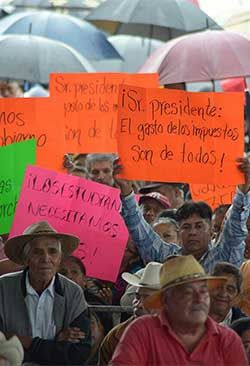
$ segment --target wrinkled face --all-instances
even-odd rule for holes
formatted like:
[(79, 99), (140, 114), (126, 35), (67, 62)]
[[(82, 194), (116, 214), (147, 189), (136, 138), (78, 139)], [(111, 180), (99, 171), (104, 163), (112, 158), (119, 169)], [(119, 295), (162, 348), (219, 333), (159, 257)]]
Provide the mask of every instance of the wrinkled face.
[(206, 281), (196, 281), (191, 283), (181, 285), (168, 289), (163, 293), (162, 298), (163, 303), (166, 309), (169, 320), (171, 324), (180, 324), (191, 327), (204, 324), (208, 316), (210, 301), (209, 293), (207, 283)]
[(159, 214), (165, 209), (163, 205), (155, 199), (149, 197), (145, 199), (144, 199), (142, 203), (140, 203), (140, 208), (145, 219), (150, 225), (152, 224), (158, 215)]
[(82, 287), (85, 287), (86, 283), (86, 278), (84, 274), (83, 274), (79, 265), (71, 259), (69, 258), (65, 258), (61, 263), (60, 267), (59, 272), (79, 285)]
[(135, 299), (134, 297), (133, 303), (133, 307), (134, 315), (138, 317), (147, 314), (149, 314), (155, 311), (148, 309), (146, 309), (144, 307), (144, 301), (150, 296), (156, 292), (156, 290), (144, 288), (138, 288), (136, 292)]
[(245, 258), (250, 259), (250, 216), (247, 221), (247, 226), (248, 234), (245, 240), (245, 255), (244, 253)]
[(114, 182), (113, 179), (113, 165), (111, 161), (95, 161), (91, 163), (91, 166), (88, 173), (89, 179), (93, 181), (111, 186), (112, 186)]
[(247, 354), (249, 365), (250, 363), (250, 330), (247, 330), (243, 332), (241, 336), (242, 342), (244, 346), (246, 352), (246, 356)]
[(29, 267), (29, 275), (31, 279), (38, 280), (44, 282), (49, 282), (53, 277), (58, 270), (60, 264), (61, 258), (60, 245), (58, 239), (51, 237), (46, 236), (33, 239), (31, 244), (31, 248), (27, 256), (25, 264)]
[(235, 298), (238, 294), (237, 283), (236, 278), (234, 275), (226, 273), (222, 273), (221, 276), (226, 277), (227, 277), (227, 281), (223, 284), (216, 288), (211, 290), (210, 292), (211, 304), (211, 312), (217, 314), (221, 314), (226, 316), (232, 306), (233, 302)]
[(181, 244), (184, 249), (185, 254), (191, 254), (197, 258), (199, 258), (201, 253), (203, 254), (207, 249), (209, 243), (211, 239), (211, 225), (209, 220), (201, 218), (199, 215), (195, 214), (186, 219), (183, 219), (180, 223), (179, 236), (179, 240)]
[(154, 225), (154, 231), (167, 243), (178, 243), (178, 231), (175, 225), (171, 223), (160, 223), (156, 225)]

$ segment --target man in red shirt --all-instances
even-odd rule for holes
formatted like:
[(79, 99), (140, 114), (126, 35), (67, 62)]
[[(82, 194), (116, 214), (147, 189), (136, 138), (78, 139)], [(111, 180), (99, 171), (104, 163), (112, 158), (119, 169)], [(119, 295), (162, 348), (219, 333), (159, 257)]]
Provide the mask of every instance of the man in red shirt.
[(146, 315), (132, 322), (123, 335), (112, 358), (111, 365), (116, 366), (134, 365), (141, 366), (145, 365), (156, 366), (225, 366), (243, 366), (248, 364), (242, 343), (237, 334), (230, 329), (214, 322), (208, 315), (210, 302), (209, 289), (219, 286), (226, 281), (224, 277), (213, 277), (206, 274), (201, 266), (192, 255), (175, 257), (164, 263), (160, 272), (160, 279), (161, 289), (147, 299), (144, 305), (150, 308), (161, 309), (160, 315)]

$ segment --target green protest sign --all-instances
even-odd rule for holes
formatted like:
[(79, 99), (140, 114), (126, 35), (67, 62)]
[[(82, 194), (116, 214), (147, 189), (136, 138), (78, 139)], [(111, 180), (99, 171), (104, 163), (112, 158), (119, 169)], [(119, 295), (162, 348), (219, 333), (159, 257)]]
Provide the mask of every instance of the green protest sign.
[(14, 215), (24, 175), (27, 165), (35, 164), (36, 158), (36, 144), (35, 139), (25, 141), (13, 144), (0, 148), (0, 234), (9, 233)]

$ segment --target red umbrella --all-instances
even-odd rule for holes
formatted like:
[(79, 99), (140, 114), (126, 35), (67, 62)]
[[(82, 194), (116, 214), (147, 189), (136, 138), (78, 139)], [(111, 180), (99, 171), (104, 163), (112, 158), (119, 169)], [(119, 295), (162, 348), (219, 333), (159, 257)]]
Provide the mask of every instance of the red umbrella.
[(234, 77), (246, 76), (250, 76), (250, 41), (246, 36), (229, 31), (205, 31), (177, 38), (168, 42), (163, 46), (156, 50), (147, 60), (140, 70), (140, 72), (158, 72), (161, 84), (167, 84), (187, 82), (192, 82), (216, 80)]

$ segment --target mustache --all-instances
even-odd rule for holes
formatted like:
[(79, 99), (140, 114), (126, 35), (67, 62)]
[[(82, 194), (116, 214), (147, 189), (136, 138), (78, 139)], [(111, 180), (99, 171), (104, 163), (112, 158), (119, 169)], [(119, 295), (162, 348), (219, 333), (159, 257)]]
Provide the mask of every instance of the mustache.
[(196, 311), (203, 311), (201, 310), (205, 311), (208, 311), (209, 309), (208, 305), (204, 304), (193, 304), (191, 308), (191, 310)]

